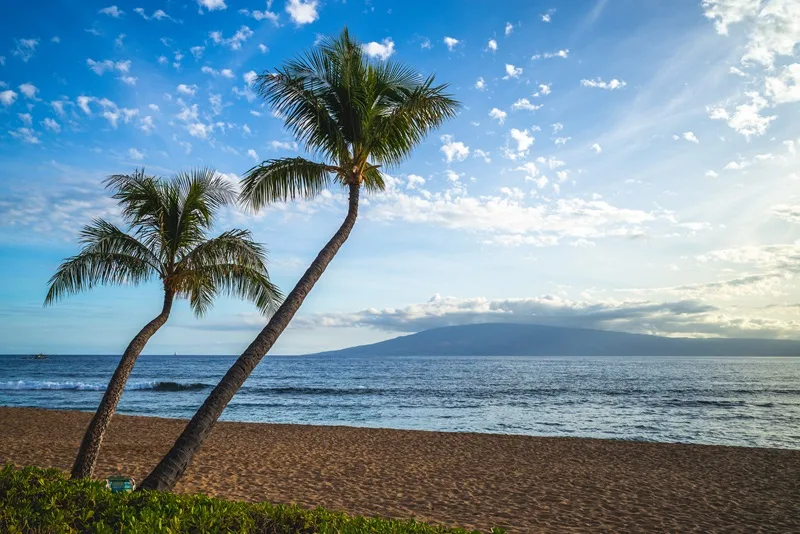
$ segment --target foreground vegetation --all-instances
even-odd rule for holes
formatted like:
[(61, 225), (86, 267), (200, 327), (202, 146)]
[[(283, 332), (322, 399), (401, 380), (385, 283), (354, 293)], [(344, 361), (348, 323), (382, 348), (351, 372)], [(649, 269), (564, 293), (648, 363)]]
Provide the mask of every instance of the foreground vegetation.
[[(10, 465), (0, 470), (0, 532), (12, 534), (21, 533), (112, 533), (141, 534), (160, 533), (169, 534), (192, 533), (326, 534), (471, 534), (468, 530), (427, 525), (419, 522), (360, 517), (327, 511), (321, 508), (307, 510), (294, 506), (265, 503), (248, 503), (216, 499), (200, 495), (178, 495), (161, 492), (110, 493), (99, 481), (67, 479), (62, 471), (29, 467), (19, 470)], [(493, 534), (502, 534), (503, 530), (495, 529)]]

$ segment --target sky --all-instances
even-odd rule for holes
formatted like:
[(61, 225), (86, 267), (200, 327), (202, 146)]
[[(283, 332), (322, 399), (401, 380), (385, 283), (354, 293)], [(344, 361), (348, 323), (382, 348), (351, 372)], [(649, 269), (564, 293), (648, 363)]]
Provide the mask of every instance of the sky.
[[(411, 0), (141, 0), (31, 1), (7, 5), (0, 28), (0, 353), (118, 354), (161, 306), (160, 286), (98, 288), (43, 308), (48, 280), (62, 259), (78, 252), (77, 232), (95, 216), (119, 223), (118, 210), (101, 185), (106, 176), (142, 168), (161, 177), (196, 167), (212, 167), (232, 181), (264, 159), (305, 154), (251, 87), (254, 75), (269, 71), (347, 25), (374, 61), (400, 61), (443, 82), (463, 105), (459, 115), (431, 134), (404, 164), (387, 170), (387, 191), (363, 197), (357, 226), (272, 353), (299, 354), (373, 342), (438, 326), (492, 321), (586, 327), (673, 336), (800, 338), (800, 60), (800, 0), (549, 0), (545, 1)], [(214, 232), (247, 227), (269, 249), (271, 278), (287, 293), (347, 212), (344, 190), (335, 189), (313, 200), (275, 205), (255, 215), (233, 207), (222, 213)], [(183, 300), (144, 352), (154, 354), (239, 354), (266, 322), (251, 304), (220, 298), (211, 312), (197, 320)]]

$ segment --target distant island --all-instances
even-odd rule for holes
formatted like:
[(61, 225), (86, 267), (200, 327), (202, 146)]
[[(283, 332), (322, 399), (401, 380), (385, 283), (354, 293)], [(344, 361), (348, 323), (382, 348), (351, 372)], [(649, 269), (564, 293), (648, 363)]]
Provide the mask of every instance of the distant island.
[(402, 356), (406, 355), (443, 356), (513, 356), (521, 355), (540, 356), (800, 356), (800, 340), (717, 338), (708, 339), (664, 337), (649, 335), (597, 330), (523, 324), (486, 323), (436, 328), (376, 343), (314, 354), (330, 356)]

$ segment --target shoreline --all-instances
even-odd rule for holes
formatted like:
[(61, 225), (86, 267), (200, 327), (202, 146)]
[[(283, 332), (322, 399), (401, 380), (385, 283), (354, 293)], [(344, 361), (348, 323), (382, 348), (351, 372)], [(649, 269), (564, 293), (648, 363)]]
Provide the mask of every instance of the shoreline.
[[(440, 434), (459, 436), (487, 436), (510, 437), (526, 437), (536, 439), (559, 440), (578, 440), (606, 441), (611, 443), (650, 444), (654, 445), (733, 448), (738, 449), (788, 451), (800, 453), (800, 441), (797, 448), (773, 447), (763, 447), (747, 445), (740, 445), (670, 441), (662, 441), (639, 439), (612, 438), (576, 435), (538, 435), (518, 433), (491, 432), (440, 430), (436, 430), (417, 428), (406, 428), (317, 423), (285, 423), (265, 421), (239, 421), (220, 419), (218, 423), (241, 425), (260, 425), (272, 427), (308, 428), (366, 430)], [(47, 412), (94, 414), (94, 410), (48, 408), (29, 406), (6, 406), (0, 405), (0, 410), (8, 409), (39, 410)], [(127, 417), (180, 422), (183, 426), (188, 422), (186, 418), (124, 413), (118, 411), (113, 417)]]
[[(795, 502), (800, 471), (799, 450), (564, 437), (538, 437), (522, 435), (220, 421), (175, 491), (200, 492), (229, 499), (294, 503), (308, 507), (320, 506), (359, 515), (379, 515), (488, 530), (492, 526), (505, 527), (511, 533), (607, 530), (800, 531), (800, 513)], [(90, 416), (89, 412), (0, 407), (0, 463), (69, 469)], [(95, 476), (102, 477), (119, 472), (142, 479), (172, 444), (187, 420), (142, 416), (116, 415), (104, 443)]]

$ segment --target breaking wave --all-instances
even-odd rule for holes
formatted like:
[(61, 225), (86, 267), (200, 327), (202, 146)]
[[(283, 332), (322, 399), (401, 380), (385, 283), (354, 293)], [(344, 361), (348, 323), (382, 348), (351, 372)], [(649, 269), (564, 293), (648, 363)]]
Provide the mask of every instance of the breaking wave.
[[(20, 380), (18, 381), (12, 381), (0, 382), (0, 390), (23, 390), (27, 391), (42, 390), (64, 390), (87, 391), (104, 391), (108, 384), (89, 383), (73, 381), (38, 381)], [(125, 389), (130, 390), (147, 390), (159, 392), (169, 392), (199, 390), (211, 387), (207, 384), (201, 383), (180, 383), (168, 381), (150, 381), (146, 382), (134, 382), (127, 384)]]

